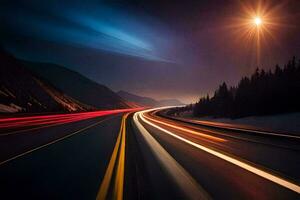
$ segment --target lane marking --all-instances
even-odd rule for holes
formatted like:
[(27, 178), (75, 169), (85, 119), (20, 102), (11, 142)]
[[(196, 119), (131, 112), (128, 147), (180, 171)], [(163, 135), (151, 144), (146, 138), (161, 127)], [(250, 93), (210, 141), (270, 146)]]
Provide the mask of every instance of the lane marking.
[(138, 112), (140, 119), (144, 122), (168, 134), (173, 137), (193, 146), (204, 151), (222, 159), (242, 168), (255, 174), (268, 180), (278, 184), (282, 186), (295, 192), (300, 193), (300, 186), (285, 179), (267, 172), (257, 168), (251, 165), (226, 155), (214, 150), (201, 145), (188, 140), (169, 131), (161, 127), (154, 124), (143, 117), (144, 112), (148, 112), (151, 110), (148, 110), (144, 111)]
[[(107, 196), (111, 182), (114, 170), (115, 168), (116, 172), (112, 198), (118, 200), (122, 200), (123, 198), (124, 179), (125, 163), (125, 148), (126, 140), (125, 142), (126, 134), (126, 120), (128, 116), (131, 113), (126, 113), (122, 118), (121, 124), (117, 140), (110, 160), (103, 179), (97, 194), (96, 200), (104, 200), (108, 197)], [(118, 163), (116, 167), (116, 165), (117, 155), (118, 157)]]
[(98, 125), (103, 122), (108, 120), (109, 119), (113, 118), (114, 117), (110, 117), (99, 121), (88, 126), (78, 130), (60, 138), (45, 144), (40, 146), (24, 152), (20, 154), (19, 154), (1, 162), (0, 161), (0, 166), (6, 163), (11, 161), (28, 154), (43, 148), (58, 142), (68, 138), (74, 135), (91, 128)]
[(11, 135), (17, 134), (24, 133), (35, 130), (43, 129), (44, 128), (48, 128), (50, 127), (62, 125), (63, 124), (50, 124), (52, 125), (47, 125), (39, 127), (35, 127), (26, 129), (13, 131), (0, 134), (0, 137)]
[(96, 199), (99, 200), (105, 200), (107, 195), (113, 172), (113, 171), (115, 164), (117, 156), (118, 150), (119, 150), (121, 134), (123, 126), (123, 117), (122, 119), (121, 126), (116, 143), (110, 160), (107, 168), (103, 179), (99, 190)]
[(176, 184), (184, 193), (188, 199), (194, 199), (192, 200), (201, 199), (210, 199), (209, 195), (207, 193), (193, 178), (167, 151), (158, 143), (155, 139), (143, 126), (139, 121), (137, 115), (139, 114), (135, 113), (133, 119), (136, 126), (141, 134), (142, 135), (149, 146), (154, 155), (164, 168), (169, 175), (173, 179)]
[(122, 140), (120, 149), (119, 160), (117, 168), (117, 172), (114, 189), (114, 198), (112, 199), (120, 200), (124, 199), (123, 198), (124, 178), (125, 164), (125, 155), (126, 129), (126, 118), (128, 117), (129, 113), (127, 114), (125, 114), (124, 118), (122, 134)]
[[(91, 119), (85, 119), (78, 121), (76, 121), (68, 123), (62, 123), (54, 124), (44, 125), (37, 127), (30, 128), (26, 129), (11, 131), (11, 132), (0, 133), (0, 137), (5, 136), (17, 134), (24, 133), (31, 131), (36, 130), (47, 128), (49, 128), (55, 126), (59, 126), (68, 124), (69, 125), (73, 123), (76, 123), (92, 119), (94, 118), (89, 118)], [(105, 117), (107, 116), (102, 116)]]

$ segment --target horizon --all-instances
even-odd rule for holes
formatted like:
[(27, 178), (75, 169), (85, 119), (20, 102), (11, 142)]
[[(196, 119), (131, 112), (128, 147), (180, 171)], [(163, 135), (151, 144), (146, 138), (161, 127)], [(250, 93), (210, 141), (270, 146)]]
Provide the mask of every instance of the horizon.
[[(114, 91), (116, 93), (121, 92), (119, 91), (124, 91), (129, 93), (135, 95), (142, 97), (151, 98), (158, 101), (165, 100), (171, 100), (173, 99), (178, 100), (183, 103), (187, 105), (189, 104), (193, 104), (197, 103), (200, 99), (207, 96), (208, 95), (211, 97), (221, 84), (225, 82), (226, 83), (228, 88), (233, 87), (237, 87), (238, 84), (241, 79), (247, 77), (251, 76), (255, 71), (256, 69), (263, 70), (265, 69), (263, 68), (258, 68), (258, 67), (253, 70), (253, 72), (248, 75), (243, 76), (239, 78), (237, 78), (236, 82), (231, 85), (224, 81), (220, 81), (220, 83), (216, 85), (217, 86), (210, 91), (210, 92), (190, 98), (191, 97), (180, 99), (182, 98), (177, 98), (177, 96), (176, 95), (172, 97), (169, 96), (163, 97), (152, 95), (146, 92), (143, 96), (144, 92), (138, 93), (124, 90), (120, 89), (114, 89), (105, 84), (83, 74), (82, 72), (72, 69), (72, 67), (64, 66), (58, 63), (49, 62), (43, 61), (38, 61), (42, 63), (53, 64), (66, 68), (72, 71), (76, 72), (89, 79), (99, 84), (104, 85), (108, 87)], [(281, 68), (284, 68), (288, 61), (291, 61), (293, 57), (297, 58), (295, 59), (300, 61), (300, 58), (298, 58), (296, 56), (293, 56), (284, 63), (282, 65), (276, 64), (272, 67), (268, 67), (268, 71), (274, 72), (275, 68), (277, 65)], [(26, 60), (22, 58), (16, 58), (25, 61), (34, 62), (38, 62), (36, 61), (30, 60)]]

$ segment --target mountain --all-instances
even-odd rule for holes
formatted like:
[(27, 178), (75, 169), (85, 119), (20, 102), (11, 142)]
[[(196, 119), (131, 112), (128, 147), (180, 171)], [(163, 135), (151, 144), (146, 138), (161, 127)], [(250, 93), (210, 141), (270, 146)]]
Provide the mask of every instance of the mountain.
[(133, 94), (120, 90), (122, 91), (117, 92), (118, 95), (124, 99), (132, 103), (139, 104), (137, 105), (143, 106), (147, 106), (151, 107), (156, 106), (158, 102), (155, 100), (151, 98), (147, 97), (143, 97)]
[(83, 103), (97, 108), (98, 109), (104, 109), (127, 108), (132, 106), (107, 87), (91, 80), (76, 72), (59, 65), (48, 63), (42, 63), (23, 61), (24, 65), (34, 73), (38, 76), (46, 80), (60, 90), (69, 96)]
[(160, 100), (159, 103), (160, 106), (174, 106), (183, 105), (185, 104), (176, 99), (162, 99), (164, 100)]
[(117, 92), (118, 95), (129, 102), (134, 103), (140, 106), (154, 107), (161, 106), (172, 106), (183, 105), (183, 103), (176, 99), (169, 99), (159, 100), (159, 101), (149, 97), (144, 97), (140, 96), (124, 91), (120, 90), (122, 91)]
[(0, 50), (0, 113), (28, 112), (46, 112), (81, 111), (90, 109), (91, 108), (80, 103), (76, 100), (66, 95), (38, 77), (35, 76), (22, 65), (22, 63), (10, 54), (1, 49)]

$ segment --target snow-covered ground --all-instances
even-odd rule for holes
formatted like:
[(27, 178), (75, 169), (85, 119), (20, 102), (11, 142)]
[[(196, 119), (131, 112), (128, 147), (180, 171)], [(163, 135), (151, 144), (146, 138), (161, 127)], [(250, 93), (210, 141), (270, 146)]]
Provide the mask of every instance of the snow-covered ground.
[(12, 103), (9, 105), (0, 104), (0, 113), (13, 113), (18, 112), (23, 110), (23, 108)]
[(221, 118), (217, 118), (207, 117), (197, 118), (191, 117), (191, 113), (185, 113), (182, 117), (197, 119), (203, 121), (217, 122), (229, 124), (234, 126), (234, 125), (246, 127), (254, 127), (260, 130), (265, 130), (279, 132), (291, 133), (295, 134), (300, 135), (300, 113), (298, 112), (299, 113), (294, 113), (282, 114), (266, 116), (254, 116), (241, 118), (237, 119)]

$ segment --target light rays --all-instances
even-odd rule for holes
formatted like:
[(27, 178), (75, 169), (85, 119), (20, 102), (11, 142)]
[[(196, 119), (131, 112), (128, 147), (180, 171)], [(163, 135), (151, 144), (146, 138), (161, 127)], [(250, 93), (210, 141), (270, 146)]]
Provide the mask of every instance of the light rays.
[(284, 25), (281, 21), (283, 15), (281, 11), (284, 5), (284, 3), (276, 5), (269, 4), (265, 1), (258, 1), (257, 5), (252, 4), (240, 3), (241, 7), (241, 11), (239, 16), (235, 18), (230, 26), (229, 26), (234, 35), (234, 37), (237, 43), (244, 44), (243, 46), (248, 49), (252, 52), (255, 52), (255, 62), (257, 66), (261, 66), (261, 57), (264, 49), (269, 48), (273, 44), (278, 44), (277, 34)]

